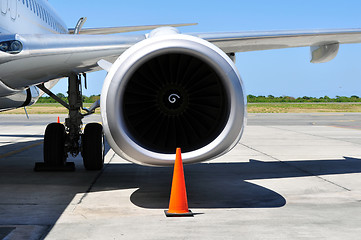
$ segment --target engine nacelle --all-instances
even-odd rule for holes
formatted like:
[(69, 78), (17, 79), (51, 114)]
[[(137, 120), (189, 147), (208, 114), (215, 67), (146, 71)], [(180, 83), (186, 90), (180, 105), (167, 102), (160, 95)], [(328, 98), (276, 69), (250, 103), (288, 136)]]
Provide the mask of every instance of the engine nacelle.
[(179, 34), (172, 34), (151, 37), (134, 45), (121, 55), (112, 66), (105, 80), (101, 96), (101, 112), (104, 129), (108, 142), (115, 152), (126, 159), (139, 164), (157, 166), (165, 166), (174, 164), (176, 147), (180, 147), (182, 151), (182, 158), (184, 163), (193, 163), (212, 159), (227, 152), (236, 145), (242, 135), (246, 112), (246, 100), (244, 95), (242, 81), (232, 60), (221, 50), (212, 44), (200, 38)]

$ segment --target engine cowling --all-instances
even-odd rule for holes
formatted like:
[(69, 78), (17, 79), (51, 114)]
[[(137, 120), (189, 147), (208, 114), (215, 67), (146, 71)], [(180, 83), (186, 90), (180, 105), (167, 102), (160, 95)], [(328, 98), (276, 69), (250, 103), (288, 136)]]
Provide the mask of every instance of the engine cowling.
[(242, 81), (234, 64), (224, 52), (212, 44), (202, 39), (188, 35), (176, 34), (153, 36), (134, 45), (121, 55), (112, 66), (105, 80), (101, 96), (101, 112), (105, 135), (110, 145), (115, 152), (127, 160), (143, 165), (166, 166), (174, 163), (176, 147), (180, 147), (182, 151), (182, 158), (184, 163), (193, 163), (212, 159), (229, 151), (239, 140), (242, 135), (246, 112), (246, 102), (243, 90)]

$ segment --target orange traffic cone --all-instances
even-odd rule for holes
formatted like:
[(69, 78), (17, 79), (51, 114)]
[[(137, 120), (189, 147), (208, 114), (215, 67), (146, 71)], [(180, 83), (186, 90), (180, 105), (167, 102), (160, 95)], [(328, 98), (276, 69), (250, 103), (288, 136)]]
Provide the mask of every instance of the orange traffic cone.
[(58, 115), (57, 119), (57, 123), (60, 123), (60, 119)]
[(169, 211), (165, 210), (165, 213), (167, 217), (181, 216), (193, 216), (193, 214), (188, 208), (187, 196), (186, 191), (184, 175), (183, 166), (181, 155), (181, 149), (177, 147), (176, 154), (176, 158), (174, 166), (173, 178), (172, 183), (171, 193), (169, 205)]

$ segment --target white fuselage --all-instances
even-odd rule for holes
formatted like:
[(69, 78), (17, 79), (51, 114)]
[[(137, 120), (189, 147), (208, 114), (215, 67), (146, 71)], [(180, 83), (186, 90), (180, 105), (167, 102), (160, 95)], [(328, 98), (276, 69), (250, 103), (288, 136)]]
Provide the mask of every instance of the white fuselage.
[[(64, 34), (69, 33), (65, 24), (46, 1), (42, 0), (0, 0), (0, 38), (2, 39), (13, 38), (14, 34)], [(0, 75), (0, 111), (13, 108), (29, 105), (35, 102), (36, 100), (42, 93), (36, 86), (30, 86), (26, 91), (23, 86), (28, 86), (31, 84), (26, 84), (32, 76), (32, 73), (37, 68), (32, 67), (34, 70), (28, 69), (20, 62), (8, 65), (6, 62), (0, 65), (1, 74)], [(22, 83), (23, 87), (13, 86), (14, 79), (18, 79)], [(56, 84), (58, 80), (47, 82), (47, 87), (50, 88)], [(22, 65), (22, 69), (18, 67)]]
[(0, 0), (1, 5), (0, 24), (0, 34), (9, 34), (13, 33), (30, 34), (47, 34), (52, 33), (56, 34), (61, 33), (66, 34), (68, 31), (66, 25), (47, 2), (43, 0)]

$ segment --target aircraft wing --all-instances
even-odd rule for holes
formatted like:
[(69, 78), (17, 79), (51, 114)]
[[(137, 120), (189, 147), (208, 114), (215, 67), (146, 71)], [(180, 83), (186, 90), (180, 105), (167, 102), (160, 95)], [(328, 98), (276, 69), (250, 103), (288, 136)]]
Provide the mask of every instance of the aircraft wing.
[[(0, 42), (8, 42), (14, 40), (22, 41), (23, 49), (19, 54), (8, 54), (0, 51), (0, 69), (2, 81), (12, 88), (19, 88), (44, 82), (54, 79), (64, 77), (70, 72), (86, 72), (95, 71), (100, 69), (97, 63), (100, 59), (104, 59), (110, 62), (114, 62), (118, 56), (133, 45), (147, 38), (144, 34), (121, 36), (123, 35), (81, 35), (59, 34), (37, 35), (27, 35), (16, 34), (12, 35), (0, 35)], [(331, 60), (337, 53), (339, 44), (348, 43), (361, 43), (361, 29), (344, 29), (342, 30), (321, 30), (299, 31), (279, 31), (224, 33), (197, 33), (187, 34), (202, 38), (214, 44), (227, 53), (241, 52), (274, 49), (311, 46), (313, 58), (313, 62), (323, 62)]]
[(204, 39), (214, 44), (226, 52), (242, 52), (262, 50), (277, 49), (297, 47), (315, 46), (336, 43), (342, 44), (355, 43), (361, 43), (361, 29), (342, 29), (340, 30), (319, 30), (297, 31), (278, 31), (248, 32), (214, 33), (207, 33), (191, 34)]
[(0, 35), (0, 43), (11, 43), (18, 40), (22, 45), (22, 50), (18, 53), (14, 54), (2, 51), (0, 51), (0, 79), (8, 86), (15, 89), (22, 88), (26, 86), (32, 85), (67, 76), (70, 72), (77, 73), (96, 71), (100, 69), (96, 62), (103, 59), (113, 63), (119, 56), (130, 47), (146, 38), (143, 34), (127, 36), (105, 35), (80, 35), (58, 34), (34, 35), (36, 34), (15, 34), (13, 35)]

